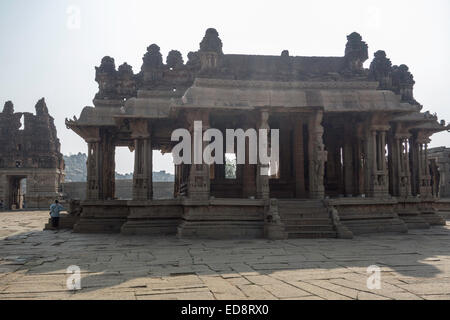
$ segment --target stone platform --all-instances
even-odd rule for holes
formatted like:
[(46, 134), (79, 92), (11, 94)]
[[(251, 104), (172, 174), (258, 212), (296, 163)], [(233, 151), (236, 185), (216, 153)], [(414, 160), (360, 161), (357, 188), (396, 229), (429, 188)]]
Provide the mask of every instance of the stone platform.
[[(450, 300), (450, 224), (411, 231), (407, 234), (384, 234), (356, 235), (354, 239), (291, 239), (279, 241), (257, 240), (214, 240), (178, 239), (174, 236), (157, 237), (139, 236), (126, 236), (119, 234), (78, 234), (67, 231), (42, 231), (49, 212), (0, 212), (0, 300), (15, 299), (85, 299), (89, 300), (110, 299), (118, 300), (165, 299), (251, 299), (351, 300), (390, 299), (439, 299)], [(73, 264), (81, 268), (81, 291), (67, 291), (66, 283), (67, 279), (66, 269)], [(381, 268), (381, 289), (367, 289), (367, 267), (376, 264)]]
[[(181, 238), (224, 239), (264, 238), (268, 225), (269, 201), (254, 199), (236, 199), (214, 198), (194, 201), (186, 197), (168, 200), (129, 201), (125, 200), (103, 201), (86, 201), (82, 203), (83, 211), (79, 219), (74, 225), (74, 231), (78, 233), (119, 233), (131, 235), (147, 235), (152, 236), (175, 235)], [(274, 199), (280, 216), (278, 229), (289, 238), (337, 238), (344, 237), (338, 228), (345, 228), (348, 235), (387, 232), (404, 233), (411, 229), (428, 228), (432, 225), (444, 225), (445, 221), (438, 211), (433, 208), (433, 202), (424, 203), (416, 199), (410, 200), (407, 204), (400, 202), (394, 197), (387, 198), (347, 198), (322, 200), (294, 199)], [(330, 215), (330, 207), (336, 208), (336, 222)], [(284, 239), (283, 235), (275, 239)]]

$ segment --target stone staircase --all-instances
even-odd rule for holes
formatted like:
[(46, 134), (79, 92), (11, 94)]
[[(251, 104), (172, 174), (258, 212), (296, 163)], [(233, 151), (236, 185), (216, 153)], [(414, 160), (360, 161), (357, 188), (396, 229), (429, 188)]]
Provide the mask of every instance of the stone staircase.
[(337, 233), (327, 209), (324, 205), (323, 201), (319, 200), (284, 200), (280, 199), (278, 202), (278, 210), (281, 220), (285, 226), (285, 230), (289, 238), (337, 238)]

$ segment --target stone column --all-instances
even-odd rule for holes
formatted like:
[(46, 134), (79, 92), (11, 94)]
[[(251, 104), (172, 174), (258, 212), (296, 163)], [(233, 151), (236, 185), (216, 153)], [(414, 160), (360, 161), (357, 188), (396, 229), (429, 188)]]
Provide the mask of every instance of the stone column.
[(388, 169), (391, 171), (390, 179), (393, 180), (389, 182), (392, 186), (393, 196), (404, 198), (411, 196), (411, 185), (409, 163), (409, 148), (408, 141), (409, 135), (397, 135), (392, 138), (391, 142), (390, 151), (391, 163), (392, 167)]
[(429, 163), (428, 158), (428, 144), (431, 140), (427, 137), (421, 137), (418, 139), (419, 155), (419, 193), (422, 199), (424, 198), (428, 198), (432, 197), (431, 175), (430, 175), (428, 163)]
[(100, 156), (101, 160), (101, 167), (102, 171), (101, 176), (102, 177), (101, 182), (102, 187), (101, 189), (102, 193), (101, 198), (105, 200), (113, 200), (115, 197), (115, 146), (113, 136), (111, 132), (107, 130), (101, 130)]
[(87, 181), (86, 200), (97, 200), (101, 199), (101, 179), (102, 181), (101, 174), (102, 170), (101, 170), (100, 147), (100, 140), (92, 138), (87, 140), (88, 144), (87, 172)]
[[(262, 164), (258, 155), (258, 162), (256, 176), (256, 190), (258, 199), (269, 199), (270, 195), (269, 176), (269, 164)], [(269, 115), (268, 111), (262, 111), (260, 117), (259, 126), (258, 124), (259, 129), (266, 129), (268, 135), (266, 140), (268, 144), (267, 150), (270, 150), (269, 137), (270, 127), (268, 123)], [(258, 153), (260, 151), (258, 147)]]
[[(256, 197), (256, 166), (253, 164), (249, 164), (249, 154), (250, 150), (249, 145), (249, 141), (250, 140), (246, 139), (245, 150), (246, 154), (245, 163), (243, 166), (242, 177), (242, 198)], [(248, 126), (244, 126), (243, 130), (246, 131), (251, 127)]]
[(133, 200), (151, 200), (153, 197), (153, 192), (152, 173), (153, 169), (152, 162), (153, 158), (151, 136), (151, 129), (147, 120), (136, 120), (132, 122), (132, 138), (134, 139), (135, 151), (135, 158), (133, 180)]
[[(209, 112), (190, 112), (187, 117), (188, 126), (191, 133), (192, 141), (192, 164), (190, 167), (188, 182), (188, 198), (195, 200), (207, 200), (210, 196), (210, 167), (203, 162), (203, 153), (204, 149), (208, 143), (203, 141), (204, 132), (209, 128)], [(199, 135), (202, 142), (201, 149), (202, 152), (201, 159), (197, 159), (200, 164), (195, 164), (195, 140)], [(195, 121), (202, 121), (202, 130), (197, 129), (194, 125)]]
[(4, 201), (3, 202), (4, 208), (6, 208), (7, 203), (6, 189), (7, 191), (7, 182), (6, 175), (0, 174), (0, 200)]
[(306, 190), (305, 185), (304, 159), (304, 145), (303, 124), (303, 120), (297, 118), (294, 125), (294, 138), (293, 145), (294, 163), (295, 185), (295, 197), (300, 198), (305, 197)]
[(354, 187), (355, 175), (354, 154), (354, 136), (353, 132), (352, 127), (348, 126), (349, 127), (345, 127), (345, 137), (343, 142), (343, 146), (344, 182), (344, 191), (346, 196), (352, 196), (355, 192), (355, 185)]
[(323, 111), (321, 110), (314, 113), (310, 118), (308, 123), (309, 137), (308, 149), (309, 157), (309, 188), (310, 198), (317, 199), (322, 199), (324, 196), (324, 167), (327, 157), (327, 153), (324, 149), (323, 136), (324, 129), (322, 125)]
[(411, 191), (414, 196), (418, 195), (419, 193), (419, 177), (420, 173), (419, 166), (420, 166), (419, 159), (419, 143), (418, 143), (416, 138), (412, 137), (409, 140), (410, 153), (411, 173)]
[(368, 163), (366, 171), (366, 181), (369, 197), (383, 197), (388, 195), (389, 186), (388, 179), (388, 172), (386, 162), (386, 154), (385, 150), (386, 146), (386, 132), (389, 128), (385, 126), (374, 126), (368, 131), (367, 142), (367, 159)]

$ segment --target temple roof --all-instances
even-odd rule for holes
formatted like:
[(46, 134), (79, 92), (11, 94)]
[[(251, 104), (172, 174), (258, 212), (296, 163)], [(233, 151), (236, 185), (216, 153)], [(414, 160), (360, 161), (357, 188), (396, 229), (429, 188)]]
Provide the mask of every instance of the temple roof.
[(376, 111), (395, 112), (412, 112), (417, 110), (416, 106), (401, 102), (398, 96), (389, 91), (376, 90), (379, 84), (375, 82), (288, 82), (254, 81), (212, 79), (196, 79), (194, 85), (187, 90), (181, 101), (175, 106), (186, 108), (192, 107), (199, 108), (240, 108), (279, 107), (295, 109), (316, 107), (321, 108), (328, 112), (372, 112)]
[(363, 64), (368, 58), (368, 46), (356, 31), (348, 36), (344, 55), (339, 57), (315, 57), (291, 56), (286, 49), (278, 56), (231, 54), (223, 53), (222, 42), (217, 31), (211, 28), (206, 31), (198, 51), (190, 52), (186, 64), (179, 50), (171, 50), (164, 64), (159, 45), (153, 44), (148, 47), (143, 59), (141, 71), (134, 75), (132, 67), (125, 63), (116, 68), (114, 59), (107, 56), (102, 59), (100, 66), (96, 68), (96, 80), (99, 85), (99, 91), (94, 100), (95, 107), (84, 107), (79, 119), (66, 120), (67, 127), (116, 126), (116, 118), (136, 118), (159, 119), (176, 117), (177, 110), (206, 108), (212, 110), (271, 108), (275, 111), (285, 111), (298, 112), (319, 108), (327, 112), (377, 112), (392, 113), (390, 121), (409, 123), (408, 127), (425, 124), (424, 130), (444, 130), (445, 126), (439, 124), (427, 114), (418, 113), (423, 108), (413, 97), (414, 78), (406, 65), (393, 66), (383, 50), (377, 51), (369, 69), (364, 69)]

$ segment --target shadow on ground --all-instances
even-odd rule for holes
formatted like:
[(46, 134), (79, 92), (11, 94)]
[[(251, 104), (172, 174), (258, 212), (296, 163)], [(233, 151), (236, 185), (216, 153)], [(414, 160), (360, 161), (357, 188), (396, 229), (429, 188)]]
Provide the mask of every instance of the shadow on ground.
[[(27, 225), (27, 218), (19, 217), (15, 214), (14, 220), (9, 227), (3, 224), (0, 242), (0, 298), (103, 298), (107, 299), (170, 298), (230, 299), (269, 298), (337, 298), (341, 297), (358, 298), (374, 294), (366, 287), (367, 268), (372, 265), (380, 266), (384, 286), (389, 292), (410, 294), (417, 297), (450, 295), (450, 225), (423, 230), (412, 230), (407, 234), (377, 234), (358, 236), (351, 240), (335, 239), (295, 239), (280, 241), (258, 240), (189, 240), (172, 237), (158, 237), (91, 234), (76, 234), (69, 231), (41, 231), (35, 229), (43, 226), (47, 219), (45, 213), (21, 213), (34, 216)], [(82, 290), (74, 294), (67, 291), (66, 282), (68, 278), (67, 268), (74, 265), (80, 267)], [(1, 220), (11, 213), (0, 213)], [(387, 294), (379, 294), (381, 298), (392, 298)], [(8, 236), (5, 230), (12, 230)]]

